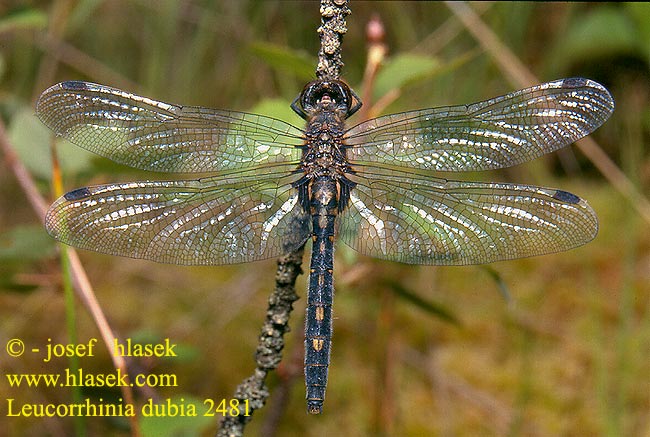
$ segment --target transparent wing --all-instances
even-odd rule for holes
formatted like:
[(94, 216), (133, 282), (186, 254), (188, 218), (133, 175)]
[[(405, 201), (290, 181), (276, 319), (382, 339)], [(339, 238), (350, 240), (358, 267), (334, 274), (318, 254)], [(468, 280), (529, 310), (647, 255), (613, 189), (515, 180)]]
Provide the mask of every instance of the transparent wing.
[(139, 182), (87, 187), (73, 191), (58, 199), (50, 208), (46, 217), (46, 228), (54, 238), (72, 246), (114, 255), (142, 258), (164, 263), (202, 265), (232, 264), (270, 258), (295, 250), (306, 241), (310, 233), (311, 222), (298, 203), (297, 195), (291, 187), (289, 177), (278, 178), (276, 171), (262, 176), (254, 172), (239, 173), (234, 178), (227, 175), (188, 181)]
[(282, 121), (267, 117), (245, 113), (196, 107), (181, 106), (164, 103), (105, 86), (86, 82), (70, 81), (54, 85), (42, 93), (37, 104), (37, 116), (53, 131), (81, 147), (123, 164), (146, 170), (169, 172), (210, 172), (283, 162), (298, 162), (302, 153), (294, 147), (303, 144), (302, 131)]
[(486, 263), (563, 251), (585, 244), (595, 237), (598, 227), (596, 215), (586, 201), (564, 191), (525, 185), (450, 181), (394, 171), (373, 169), (373, 175), (358, 171), (358, 184), (351, 194), (349, 206), (341, 215), (339, 225), (339, 238), (360, 253), (374, 257), (412, 264), (460, 265)]
[(350, 129), (346, 135), (346, 144), (352, 146), (347, 153), (352, 163), (380, 163), (389, 165), (440, 171), (462, 171), (485, 170), (512, 166), (535, 158), (563, 147), (587, 135), (601, 125), (613, 113), (614, 103), (608, 91), (601, 85), (591, 80), (580, 78), (570, 78), (542, 84), (489, 100), (469, 105), (435, 108), (390, 115), (369, 120)]

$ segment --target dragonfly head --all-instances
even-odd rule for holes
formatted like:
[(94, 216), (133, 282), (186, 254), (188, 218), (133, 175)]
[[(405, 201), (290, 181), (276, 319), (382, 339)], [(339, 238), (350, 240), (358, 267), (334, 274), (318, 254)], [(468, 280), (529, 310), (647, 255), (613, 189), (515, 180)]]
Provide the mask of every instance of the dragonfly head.
[(303, 118), (306, 119), (318, 112), (323, 111), (329, 111), (338, 113), (343, 119), (347, 118), (353, 114), (360, 108), (362, 104), (359, 98), (344, 82), (337, 80), (318, 80), (310, 82), (306, 85), (300, 94), (294, 101), (291, 106), (294, 111)]

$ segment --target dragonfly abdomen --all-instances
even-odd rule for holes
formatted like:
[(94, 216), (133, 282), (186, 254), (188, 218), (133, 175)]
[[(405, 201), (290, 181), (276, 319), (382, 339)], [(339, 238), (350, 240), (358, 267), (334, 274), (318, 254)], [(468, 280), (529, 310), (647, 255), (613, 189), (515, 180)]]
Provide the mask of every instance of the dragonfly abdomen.
[(308, 413), (317, 414), (321, 412), (326, 390), (332, 331), (332, 308), (334, 288), (333, 283), (333, 259), (335, 220), (338, 212), (337, 183), (330, 177), (319, 177), (312, 183), (310, 204), (313, 224), (313, 244), (309, 283), (305, 336), (305, 376), (307, 388), (307, 401)]

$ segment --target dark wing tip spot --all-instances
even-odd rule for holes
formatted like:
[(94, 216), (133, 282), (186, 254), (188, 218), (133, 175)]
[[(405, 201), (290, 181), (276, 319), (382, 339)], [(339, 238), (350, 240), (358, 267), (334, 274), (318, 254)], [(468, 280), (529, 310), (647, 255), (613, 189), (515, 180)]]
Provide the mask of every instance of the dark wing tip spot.
[(588, 80), (584, 78), (579, 77), (575, 77), (573, 78), (568, 78), (563, 80), (563, 86), (572, 88), (576, 88), (585, 86), (587, 84)]
[(86, 90), (90, 87), (88, 87), (88, 83), (83, 81), (66, 81), (61, 83), (61, 87), (64, 89), (69, 90)]
[(560, 190), (556, 190), (556, 191), (552, 197), (562, 202), (571, 204), (575, 204), (579, 203), (581, 199), (577, 196), (569, 192), (564, 191)]
[(90, 196), (91, 194), (90, 190), (86, 187), (84, 187), (69, 192), (64, 195), (64, 198), (68, 201), (74, 201), (82, 199)]

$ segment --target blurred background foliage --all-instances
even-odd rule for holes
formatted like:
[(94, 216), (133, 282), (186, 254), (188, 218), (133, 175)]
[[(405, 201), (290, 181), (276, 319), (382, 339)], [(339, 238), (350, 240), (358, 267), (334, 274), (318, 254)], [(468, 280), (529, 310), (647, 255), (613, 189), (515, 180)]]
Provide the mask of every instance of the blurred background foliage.
[[(340, 244), (336, 262), (335, 334), (327, 400), (322, 418), (305, 415), (301, 357), (304, 298), (296, 303), (283, 365), (267, 380), (272, 392), (282, 385), (289, 388), (287, 400), (272, 396), (247, 429), (249, 434), (324, 435), (346, 430), (346, 435), (557, 435), (650, 436), (650, 240), (648, 224), (579, 152), (549, 157), (507, 171), (478, 175), (485, 180), (506, 180), (560, 187), (588, 199), (600, 217), (600, 234), (590, 245), (565, 253), (478, 267), (446, 268), (406, 266), (364, 258)], [(318, 2), (157, 0), (3, 1), (0, 5), (0, 116), (19, 155), (45, 196), (51, 199), (50, 133), (34, 118), (34, 101), (45, 88), (60, 80), (79, 79), (95, 81), (170, 102), (260, 112), (302, 124), (287, 107), (313, 74), (318, 48)], [(180, 387), (153, 389), (161, 399), (229, 399), (235, 386), (253, 370), (253, 354), (274, 276), (275, 262), (208, 268), (176, 267), (85, 252), (80, 254), (110, 323), (119, 335), (147, 342), (169, 338), (183, 349), (176, 360), (144, 360), (136, 364), (143, 371), (177, 374)], [(646, 3), (589, 3), (500, 2), (471, 4), (503, 42), (543, 81), (572, 76), (586, 76), (607, 85), (617, 102), (616, 113), (593, 137), (646, 197), (650, 191), (650, 5)], [(367, 109), (380, 100), (382, 113), (449, 104), (469, 103), (517, 89), (442, 3), (419, 2), (353, 2), (344, 44), (344, 79), (364, 97)], [(57, 248), (45, 232), (4, 160), (0, 163), (0, 339), (21, 338), (29, 347), (67, 341)], [(58, 146), (66, 190), (84, 185), (155, 177), (98, 158), (63, 142)], [(371, 90), (363, 80), (367, 51), (366, 25), (373, 16), (383, 21), (388, 55)], [(0, 410), (5, 416), (7, 399), (36, 404), (71, 402), (71, 392), (62, 388), (11, 388), (3, 377), (0, 383)], [(73, 426), (71, 418), (4, 418), (7, 435), (71, 435)], [(212, 435), (214, 421), (149, 421), (141, 425), (148, 435)], [(3, 373), (61, 372), (69, 364), (62, 359), (45, 365), (32, 353), (15, 360), (0, 353)], [(128, 422), (119, 418), (89, 418), (86, 423), (89, 435), (129, 435)], [(80, 360), (85, 372), (111, 372), (108, 352)], [(99, 336), (90, 318), (79, 305), (78, 336), (80, 343)], [(84, 390), (84, 396), (112, 401), (121, 395), (113, 389)], [(306, 285), (303, 276), (297, 286), (303, 296)], [(138, 403), (153, 395), (137, 392)]]

